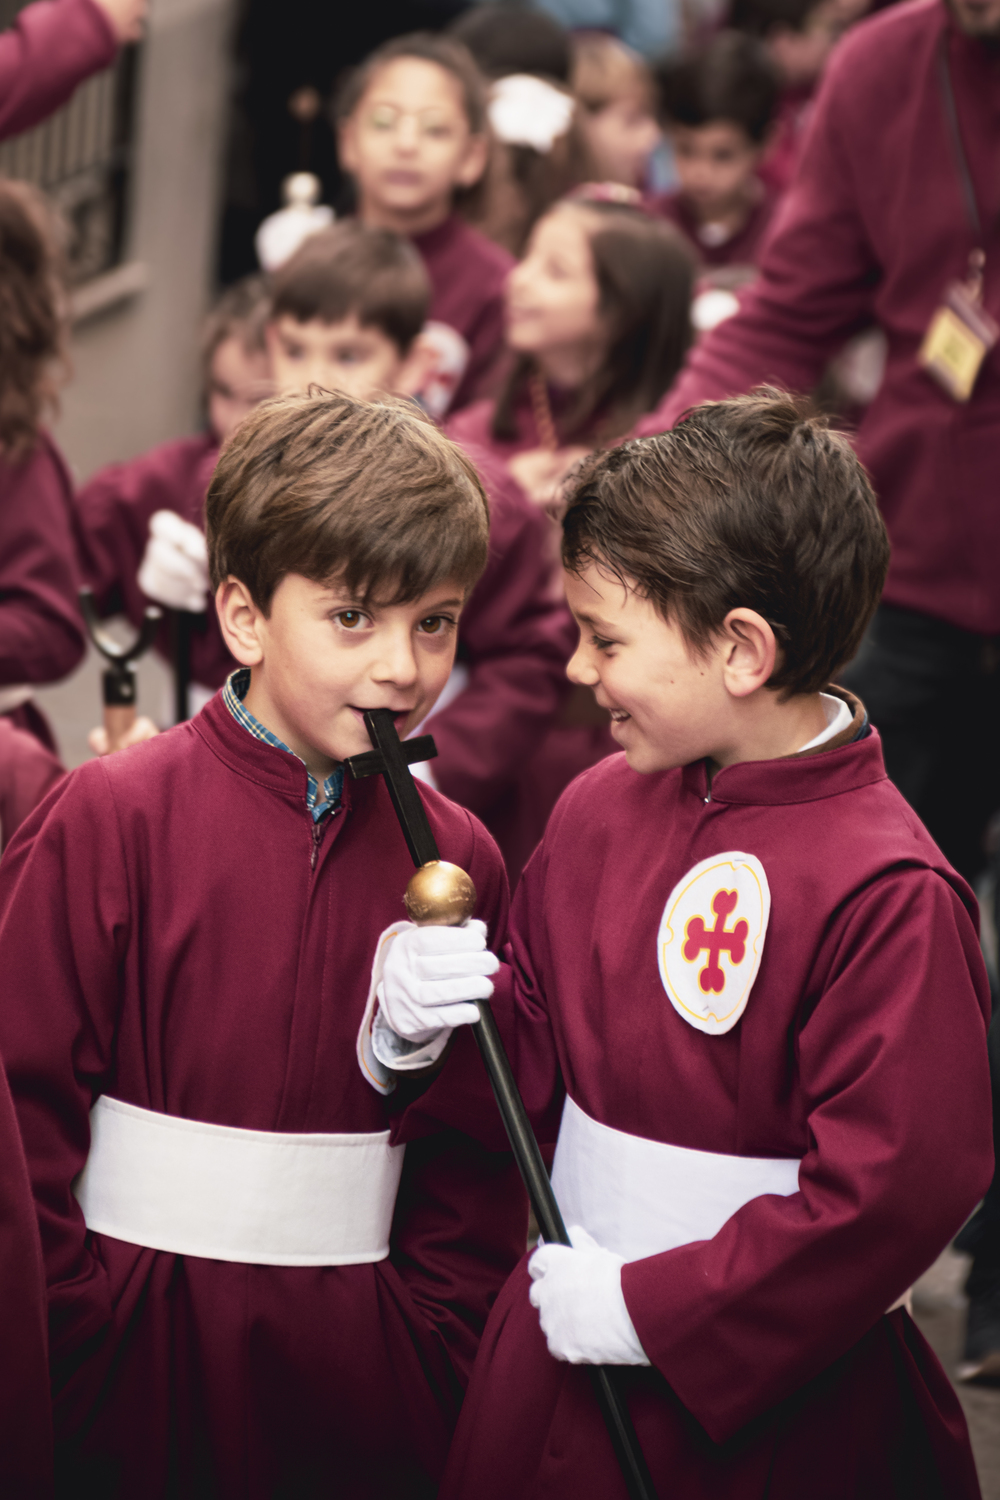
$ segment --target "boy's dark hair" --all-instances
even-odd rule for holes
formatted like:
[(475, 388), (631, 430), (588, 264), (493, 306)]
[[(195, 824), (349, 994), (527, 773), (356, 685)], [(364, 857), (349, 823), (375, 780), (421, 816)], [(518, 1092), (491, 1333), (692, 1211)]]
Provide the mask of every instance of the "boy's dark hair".
[(571, 39), (569, 31), (556, 20), (544, 12), (515, 8), (507, 4), (478, 4), (469, 8), (448, 25), (447, 34), (466, 47), (485, 76), (492, 80), (512, 74), (528, 73), (568, 84), (571, 67)]
[(675, 620), (694, 652), (705, 649), (732, 608), (754, 609), (772, 625), (782, 652), (769, 686), (788, 696), (820, 691), (855, 654), (880, 597), (889, 562), (888, 536), (865, 472), (845, 435), (831, 431), (797, 399), (765, 386), (748, 396), (696, 407), (670, 432), (632, 442), (590, 460), (578, 476), (563, 522), (563, 561), (576, 574), (591, 563), (650, 600), (665, 619)]
[(812, 13), (818, 7), (822, 0), (731, 0), (729, 15), (729, 25), (735, 29), (753, 36), (766, 39), (776, 28), (797, 32), (803, 32)]
[(264, 329), (269, 307), (270, 290), (267, 275), (256, 273), (242, 278), (224, 291), (208, 315), (203, 328), (201, 350), (203, 377), (207, 383), (215, 353), (222, 344), (232, 337), (238, 338), (248, 353), (261, 353), (265, 351)]
[(741, 126), (750, 139), (759, 144), (764, 140), (776, 110), (781, 85), (777, 70), (762, 42), (754, 37), (735, 31), (720, 32), (691, 55), (661, 64), (657, 76), (662, 114), (668, 122), (695, 128), (723, 120)]
[(32, 451), (45, 410), (57, 408), (54, 368), (64, 358), (65, 321), (62, 309), (63, 266), (59, 219), (43, 193), (26, 183), (0, 179), (0, 447), (8, 458), (17, 461)]
[(241, 581), (266, 614), (282, 577), (294, 572), (320, 583), (340, 581), (355, 599), (391, 604), (412, 602), (447, 580), (471, 589), (487, 562), (489, 519), (486, 497), (472, 461), (409, 401), (387, 397), (371, 404), (314, 389), (262, 403), (242, 421), (223, 450), (207, 494), (206, 514), (210, 572), (214, 588), (231, 575)]
[(378, 71), (387, 64), (401, 58), (414, 58), (435, 64), (453, 76), (461, 87), (465, 111), (472, 134), (481, 136), (487, 129), (486, 94), (484, 81), (469, 50), (460, 42), (449, 37), (428, 32), (417, 32), (388, 41), (376, 49), (357, 67), (350, 72), (336, 94), (334, 104), (334, 125), (348, 118), (354, 111)]
[(427, 319), (432, 288), (422, 259), (409, 241), (391, 231), (364, 227), (358, 220), (346, 219), (309, 237), (292, 257), (274, 274), (270, 317), (289, 316), (300, 322), (321, 321), (334, 324), (354, 314), (361, 325), (380, 328), (405, 355)]
[[(560, 436), (567, 441), (580, 434), (594, 418), (599, 419), (602, 436), (610, 438), (627, 432), (639, 416), (654, 409), (680, 369), (691, 340), (690, 308), (694, 270), (692, 255), (680, 235), (668, 225), (621, 204), (594, 201), (557, 205), (552, 211), (584, 214), (592, 227), (590, 245), (602, 309), (611, 329), (611, 345), (597, 373), (580, 391), (567, 414), (558, 422)], [(516, 410), (535, 366), (532, 356), (523, 356), (516, 362), (499, 395), (492, 420), (492, 434), (501, 441), (517, 437)]]

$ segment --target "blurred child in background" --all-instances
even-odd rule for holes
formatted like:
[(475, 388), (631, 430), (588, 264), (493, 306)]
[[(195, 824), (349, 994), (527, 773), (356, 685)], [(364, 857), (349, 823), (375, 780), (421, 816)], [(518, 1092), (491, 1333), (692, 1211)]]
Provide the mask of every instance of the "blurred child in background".
[(484, 83), (471, 56), (462, 45), (446, 37), (418, 34), (389, 41), (350, 76), (336, 103), (340, 162), (355, 181), (358, 217), (366, 227), (387, 229), (410, 237), (426, 265), (432, 286), (431, 333), (439, 344), (441, 366), (453, 386), (452, 410), (470, 401), (488, 382), (501, 337), (503, 281), (512, 263), (509, 254), (464, 222), (458, 211), (483, 177), (489, 149)]
[[(485, 448), (505, 463), (539, 505), (551, 500), (566, 469), (587, 449), (620, 437), (674, 379), (690, 341), (691, 258), (679, 235), (640, 211), (602, 202), (576, 201), (555, 206), (536, 226), (525, 258), (507, 280), (507, 342), (516, 360), (498, 399), (473, 406), (453, 419), (448, 430), (461, 442)], [(506, 838), (529, 853), (563, 789), (575, 776), (615, 750), (605, 711), (598, 708), (589, 687), (573, 687), (537, 753), (522, 766)], [(552, 527), (548, 543), (555, 557), (557, 537)]]
[(638, 209), (585, 199), (559, 203), (536, 224), (524, 260), (512, 271), (506, 286), (506, 342), (516, 359), (496, 400), (480, 402), (454, 418), (448, 430), (457, 438), (486, 448), (503, 460), (530, 495), (543, 503), (552, 496), (553, 476), (566, 468), (561, 452), (571, 445), (588, 448), (613, 441), (629, 430), (639, 412), (651, 409), (678, 372), (690, 340), (691, 256), (680, 238), (669, 226), (653, 221)]
[(784, 192), (794, 175), (815, 91), (834, 46), (846, 29), (869, 9), (868, 0), (731, 0), (730, 25), (764, 42), (777, 71), (782, 86), (773, 136), (760, 170), (763, 180), (778, 193)]
[(753, 267), (777, 202), (776, 190), (767, 188), (758, 175), (769, 145), (779, 90), (779, 77), (763, 43), (752, 37), (733, 31), (719, 33), (690, 55), (662, 65), (658, 76), (662, 110), (672, 143), (679, 188), (656, 198), (651, 206), (685, 233), (704, 269)]
[[(138, 627), (148, 602), (205, 616), (204, 627), (191, 633), (192, 698), (197, 706), (223, 683), (233, 663), (219, 633), (209, 593), (203, 514), (205, 497), (221, 442), (271, 389), (263, 333), (268, 294), (263, 278), (251, 277), (227, 290), (206, 322), (202, 360), (207, 422), (202, 433), (163, 444), (137, 458), (99, 471), (78, 493), (76, 507), (85, 578), (94, 591), (100, 614), (123, 613)], [(147, 737), (154, 729), (148, 719), (137, 719), (128, 743)], [(165, 621), (156, 647), (169, 660), (171, 652), (170, 625)], [(102, 728), (91, 736), (92, 747), (102, 754), (105, 748)]]
[(85, 641), (77, 598), (80, 582), (73, 536), (72, 483), (60, 452), (41, 424), (56, 406), (56, 371), (64, 353), (66, 299), (61, 282), (60, 236), (56, 219), (42, 195), (26, 184), (0, 179), (0, 712), (54, 750), (51, 728), (32, 700), (33, 687), (68, 676), (84, 656)]
[[(516, 795), (522, 769), (543, 741), (570, 689), (564, 672), (575, 634), (557, 583), (555, 561), (547, 547), (549, 523), (526, 499), (505, 468), (488, 454), (470, 447), (490, 503), (490, 550), (486, 570), (475, 585), (459, 620), (456, 668), (425, 727), (434, 734), (439, 756), (418, 768), (418, 774), (484, 820), (504, 852), (512, 881), (542, 834), (549, 806), (529, 820)], [(431, 294), (427, 273), (412, 244), (399, 235), (346, 220), (310, 238), (276, 275), (266, 338), (278, 392), (307, 391), (312, 384), (368, 401), (387, 393), (412, 395), (421, 389), (428, 367), (422, 348), (422, 329)]]
[(594, 175), (597, 180), (618, 182), (637, 189), (646, 187), (650, 156), (662, 137), (657, 119), (653, 76), (643, 59), (611, 35), (589, 31), (573, 37), (573, 66), (571, 85), (580, 107), (580, 123), (590, 155)]

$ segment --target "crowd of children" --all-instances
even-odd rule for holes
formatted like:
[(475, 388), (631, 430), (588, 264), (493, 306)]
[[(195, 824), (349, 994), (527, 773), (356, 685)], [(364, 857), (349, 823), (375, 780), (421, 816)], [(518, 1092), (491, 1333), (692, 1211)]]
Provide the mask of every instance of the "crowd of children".
[[(856, 273), (837, 317), (807, 220), (815, 208), (799, 154), (848, 170), (825, 136), (842, 64), (809, 129), (815, 86), (860, 0), (734, 0), (718, 24), (654, 67), (613, 36), (486, 4), (442, 31), (391, 38), (341, 82), (332, 111), (354, 211), (301, 217), (308, 234), (220, 296), (203, 330), (204, 428), (75, 483), (48, 430), (65, 370), (66, 312), (57, 218), (36, 190), (0, 178), (0, 1327), (22, 1374), (0, 1373), (0, 1487), (13, 1496), (233, 1500), (617, 1500), (627, 1489), (583, 1366), (615, 1365), (657, 1493), (714, 1500), (976, 1499), (979, 1487), (958, 1399), (909, 1313), (908, 1290), (978, 1206), (976, 1245), (999, 1240), (991, 1183), (990, 992), (974, 895), (885, 774), (880, 733), (866, 711), (865, 661), (913, 569), (885, 461), (870, 481), (848, 438), (767, 379), (812, 389), (879, 285), (870, 244), (838, 247)], [(67, 775), (32, 689), (73, 672), (87, 644), (77, 595), (86, 585), (102, 618), (163, 610), (154, 647), (183, 682), (188, 702), (156, 708)], [(0, 134), (40, 119), (141, 27), (142, 0), (39, 0), (0, 42)], [(473, 877), (475, 918), (450, 928), (401, 919), (411, 865), (395, 792), (351, 761), (371, 751), (365, 712), (388, 709), (401, 741), (432, 734), (436, 753), (410, 766), (440, 855)], [(573, 1243), (526, 1248), (527, 1205), (471, 1031), (489, 997)], [(815, 346), (803, 353), (788, 289), (812, 283)], [(1000, 1320), (979, 1339), (974, 1374), (1000, 1375)]]

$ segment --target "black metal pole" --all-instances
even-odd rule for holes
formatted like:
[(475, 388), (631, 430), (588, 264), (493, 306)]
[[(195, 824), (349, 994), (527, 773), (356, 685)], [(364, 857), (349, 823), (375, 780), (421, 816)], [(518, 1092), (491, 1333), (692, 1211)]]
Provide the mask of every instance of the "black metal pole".
[(172, 610), (171, 615), (171, 651), (174, 673), (174, 723), (184, 723), (190, 716), (191, 648), (191, 634), (196, 615), (186, 610)]
[[(489, 1002), (479, 1001), (480, 1021), (473, 1030), (517, 1165), (545, 1242), (570, 1245), (569, 1237)], [(385, 780), (414, 863), (420, 865), (439, 858), (432, 831), (395, 729), (394, 717), (387, 709), (365, 713), (364, 720), (374, 749), (380, 753)], [(589, 1366), (592, 1383), (631, 1500), (658, 1500), (656, 1488), (642, 1452), (621, 1385), (621, 1367)]]

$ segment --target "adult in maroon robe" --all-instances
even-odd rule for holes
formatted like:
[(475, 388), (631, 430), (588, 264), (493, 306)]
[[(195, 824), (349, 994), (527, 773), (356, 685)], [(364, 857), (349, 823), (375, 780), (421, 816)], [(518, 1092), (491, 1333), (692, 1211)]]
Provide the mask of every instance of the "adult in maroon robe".
[(468, 365), (449, 407), (453, 412), (488, 391), (493, 370), (502, 351), (503, 319), (503, 285), (515, 262), (510, 253), (454, 215), (432, 229), (411, 237), (424, 262), (432, 284), (432, 299), (428, 319), (446, 324), (460, 334), (469, 349)]
[[(696, 344), (681, 375), (656, 412), (639, 424), (639, 433), (663, 432), (692, 404), (745, 391), (767, 379), (796, 390), (812, 390), (828, 361), (851, 335), (877, 322), (889, 343), (884, 382), (858, 428), (857, 448), (873, 479), (892, 542), (892, 558), (866, 675), (853, 679), (885, 741), (888, 772), (919, 811), (951, 860), (970, 875), (982, 859), (980, 829), (1000, 793), (995, 750), (1000, 720), (992, 639), (1000, 635), (1000, 510), (995, 501), (995, 465), (1000, 422), (1000, 344), (987, 354), (969, 401), (957, 404), (920, 366), (917, 353), (950, 282), (964, 279), (977, 236), (969, 217), (941, 82), (941, 58), (947, 59), (961, 138), (986, 239), (985, 308), (1000, 320), (1000, 48), (963, 31), (941, 0), (911, 0), (863, 21), (838, 44), (821, 85), (797, 178), (778, 210), (755, 283), (743, 296), (740, 311)], [(982, 770), (970, 773), (968, 755), (983, 745)]]
[[(307, 768), (290, 753), (253, 738), (231, 714), (220, 694), (194, 719), (143, 745), (82, 767), (60, 785), (18, 834), (0, 864), (0, 966), (5, 977), (0, 1043), (18, 1113), (40, 1225), (47, 1274), (60, 1481), (65, 1493), (152, 1500), (167, 1494), (398, 1500), (431, 1495), (488, 1307), (523, 1247), (527, 1210), (507, 1155), (490, 1155), (453, 1130), (435, 1129), (426, 1103), (406, 1152), (388, 1259), (368, 1264), (320, 1266), (245, 1265), (161, 1252), (88, 1231), (70, 1187), (88, 1157), (91, 1105), (101, 1093), (164, 1114), (258, 1131), (378, 1133), (386, 1129), (391, 1104), (362, 1077), (355, 1051), (377, 936), (396, 919), (412, 865), (382, 778), (346, 784), (341, 806), (316, 826), (307, 805)], [(478, 890), (477, 912), (498, 941), (506, 920), (506, 881), (498, 851), (476, 820), (427, 787), (422, 794), (442, 855), (469, 869)], [(485, 1084), (472, 1039), (461, 1036), (433, 1086), (457, 1109), (468, 1078), (480, 1109)], [(407, 1113), (397, 1106), (397, 1140), (408, 1140)]]
[(56, 748), (45, 717), (30, 700), (30, 687), (56, 681), (71, 673), (85, 654), (85, 639), (77, 598), (80, 581), (72, 525), (72, 482), (59, 451), (46, 433), (40, 433), (30, 454), (15, 462), (0, 455), (0, 709), (17, 725), (32, 732), (50, 749)]
[[(602, 1128), (704, 1154), (705, 1171), (722, 1156), (800, 1160), (789, 1187), (750, 1197), (714, 1235), (627, 1262), (620, 1277), (628, 1312), (652, 1367), (624, 1372), (637, 1432), (660, 1494), (702, 1500), (978, 1499), (979, 1489), (961, 1408), (939, 1363), (903, 1308), (885, 1314), (945, 1245), (990, 1181), (990, 1102), (985, 1041), (990, 992), (978, 945), (976, 902), (885, 776), (879, 743), (855, 705), (855, 723), (815, 752), (706, 772), (705, 763), (643, 777), (616, 755), (582, 776), (563, 797), (514, 900), (508, 956), (514, 986), (514, 1068), (543, 1140), (554, 1141), (566, 1096)], [(549, 1356), (522, 1263), (491, 1313), (456, 1435), (439, 1500), (617, 1500), (626, 1493), (584, 1369)], [(756, 978), (741, 1018), (722, 1035), (697, 1029), (670, 1000), (660, 976), (661, 919), (699, 861), (728, 851), (757, 857), (770, 887), (770, 913)]]
[(110, 65), (118, 50), (118, 40), (106, 12), (92, 0), (39, 0), (20, 12), (9, 29), (0, 34), (0, 140), (35, 126), (67, 102), (78, 85), (90, 75)]

